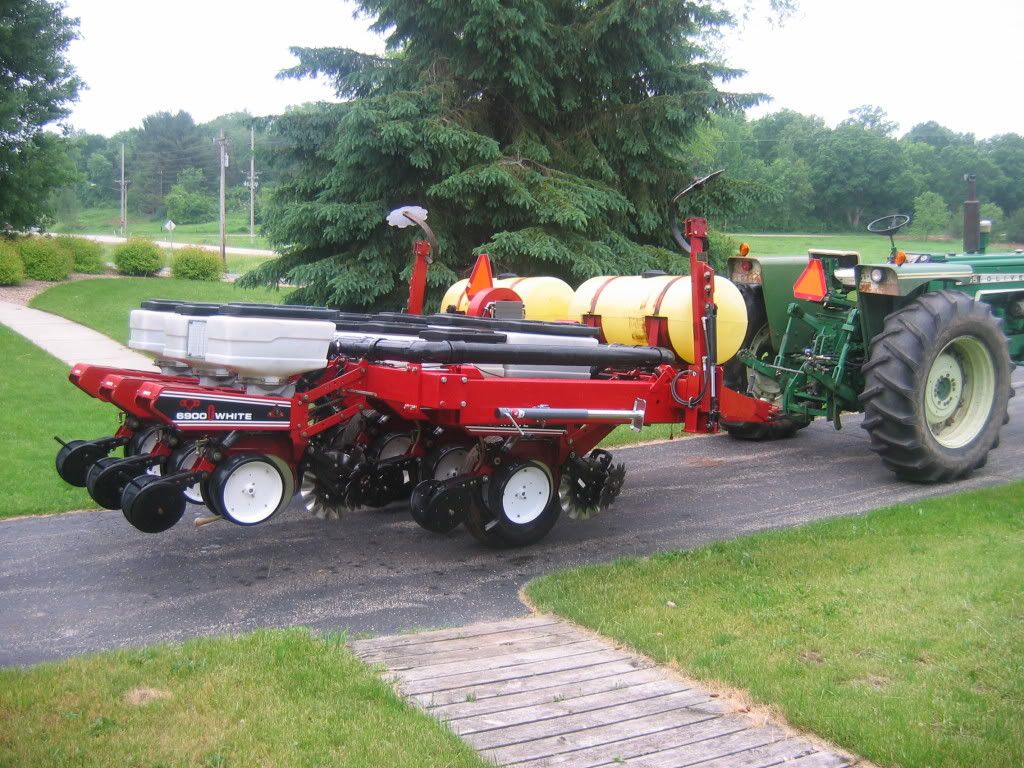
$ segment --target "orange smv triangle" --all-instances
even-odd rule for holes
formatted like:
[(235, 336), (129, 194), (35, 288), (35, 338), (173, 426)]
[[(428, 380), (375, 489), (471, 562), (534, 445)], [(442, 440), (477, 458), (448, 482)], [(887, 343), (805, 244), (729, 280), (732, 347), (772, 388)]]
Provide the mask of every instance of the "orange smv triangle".
[(486, 253), (481, 253), (476, 261), (472, 270), (466, 290), (467, 297), (471, 299), (480, 291), (493, 287), (493, 276), (491, 263), (489, 257)]
[(827, 294), (826, 279), (824, 269), (820, 260), (812, 258), (793, 286), (793, 294), (795, 298), (816, 302), (822, 301)]

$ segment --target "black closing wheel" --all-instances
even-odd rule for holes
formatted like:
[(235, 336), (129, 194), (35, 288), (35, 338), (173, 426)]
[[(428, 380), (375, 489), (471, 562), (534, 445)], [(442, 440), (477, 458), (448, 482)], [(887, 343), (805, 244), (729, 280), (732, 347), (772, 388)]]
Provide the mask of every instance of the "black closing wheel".
[(523, 546), (535, 543), (548, 534), (558, 519), (561, 509), (557, 492), (558, 483), (551, 469), (544, 463), (534, 460), (512, 462), (499, 468), (491, 475), (483, 493), (484, 508), (471, 509), (465, 522), (471, 533), (484, 544), (497, 548)]
[[(738, 286), (747, 308), (748, 324), (746, 336), (741, 347), (757, 360), (773, 362), (776, 352), (771, 343), (771, 335), (764, 304), (760, 289), (742, 284)], [(722, 421), (722, 426), (732, 438), (757, 441), (782, 439), (792, 437), (811, 422), (808, 418), (792, 415), (784, 415), (771, 422), (734, 422)], [(738, 355), (723, 364), (723, 379), (725, 386), (735, 391), (769, 401), (777, 401), (782, 394), (776, 382), (758, 374), (744, 365)]]
[(989, 452), (998, 445), (1000, 428), (1008, 420), (1007, 405), (1011, 393), (1008, 342), (989, 306), (955, 290), (927, 293), (888, 316), (882, 332), (872, 340), (869, 359), (863, 367), (865, 386), (862, 394), (865, 416), (862, 425), (870, 434), (870, 447), (900, 479), (918, 482), (939, 482), (959, 479), (985, 464)]
[(78, 487), (85, 487), (89, 468), (100, 459), (107, 456), (109, 449), (96, 446), (93, 441), (73, 440), (62, 445), (56, 456), (55, 463), (58, 474), (66, 483)]
[(121, 507), (125, 517), (132, 526), (145, 533), (159, 533), (167, 530), (179, 521), (185, 511), (185, 501), (179, 489), (156, 476), (147, 474), (140, 474), (125, 485), (121, 501)]
[(287, 506), (295, 492), (294, 476), (290, 468), (280, 457), (264, 454), (245, 453), (232, 456), (219, 464), (210, 476), (206, 489), (213, 510), (238, 525), (249, 526), (264, 522)]
[(893, 234), (910, 223), (911, 217), (905, 214), (891, 214), (871, 221), (867, 226), (867, 231), (876, 234), (885, 235), (889, 235)]
[(89, 469), (86, 480), (86, 489), (95, 502), (104, 508), (114, 510), (120, 508), (124, 489), (129, 481), (138, 475), (143, 474), (145, 470), (137, 466), (131, 466), (125, 467), (123, 458), (105, 457), (94, 463)]

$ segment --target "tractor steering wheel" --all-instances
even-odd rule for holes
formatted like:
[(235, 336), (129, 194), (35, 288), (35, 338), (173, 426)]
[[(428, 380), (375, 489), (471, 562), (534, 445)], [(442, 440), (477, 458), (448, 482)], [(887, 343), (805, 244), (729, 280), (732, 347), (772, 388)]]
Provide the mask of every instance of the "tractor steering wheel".
[(883, 235), (891, 235), (910, 223), (911, 217), (905, 214), (891, 214), (871, 221), (867, 226), (867, 231), (873, 233)]

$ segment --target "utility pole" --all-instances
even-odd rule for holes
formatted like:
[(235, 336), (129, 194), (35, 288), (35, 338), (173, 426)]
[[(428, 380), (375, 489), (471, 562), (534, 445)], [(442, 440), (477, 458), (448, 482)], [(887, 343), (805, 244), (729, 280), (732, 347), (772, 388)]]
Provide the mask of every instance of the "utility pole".
[(121, 145), (121, 162), (120, 187), (120, 222), (121, 236), (124, 237), (126, 233), (126, 214), (127, 210), (126, 197), (125, 164), (125, 146), (123, 142)]
[(255, 158), (254, 127), (250, 127), (250, 168), (247, 183), (250, 193), (250, 223), (249, 227), (250, 243), (254, 242), (254, 217), (255, 191), (258, 185), (257, 176), (255, 172), (254, 159)]
[(219, 150), (220, 180), (219, 200), (220, 222), (220, 252), (222, 260), (222, 264), (226, 267), (226, 170), (228, 166), (229, 160), (226, 150), (226, 140), (223, 128), (222, 127), (216, 140)]

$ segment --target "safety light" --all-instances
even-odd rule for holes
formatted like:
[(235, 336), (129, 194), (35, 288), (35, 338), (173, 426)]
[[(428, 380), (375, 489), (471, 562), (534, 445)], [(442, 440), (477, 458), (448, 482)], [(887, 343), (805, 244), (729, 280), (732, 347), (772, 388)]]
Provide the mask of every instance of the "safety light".
[(742, 260), (740, 264), (741, 269), (746, 272), (750, 272), (753, 268), (753, 263), (749, 260)]
[(750, 246), (746, 243), (741, 243), (739, 246), (739, 255), (745, 257), (749, 254), (750, 250)]
[(902, 251), (897, 251), (894, 258), (894, 262), (897, 266), (901, 266), (907, 262), (907, 254)]
[(816, 302), (822, 301), (827, 296), (827, 287), (824, 269), (820, 260), (812, 258), (805, 269), (794, 283), (793, 294), (795, 298)]

